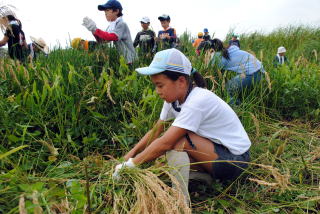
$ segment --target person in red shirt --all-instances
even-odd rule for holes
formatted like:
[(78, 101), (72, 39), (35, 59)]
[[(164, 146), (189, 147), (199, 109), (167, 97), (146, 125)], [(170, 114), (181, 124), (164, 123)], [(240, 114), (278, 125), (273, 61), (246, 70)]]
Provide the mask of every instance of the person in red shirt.
[(110, 0), (103, 5), (98, 5), (98, 10), (105, 12), (106, 19), (111, 23), (105, 31), (97, 28), (94, 21), (87, 17), (83, 18), (83, 24), (88, 30), (92, 32), (96, 39), (98, 43), (108, 41), (106, 42), (113, 41), (116, 47), (120, 54), (124, 56), (128, 64), (132, 64), (136, 57), (136, 53), (134, 48), (129, 28), (122, 18), (123, 15), (122, 12), (123, 9), (119, 1), (115, 0)]

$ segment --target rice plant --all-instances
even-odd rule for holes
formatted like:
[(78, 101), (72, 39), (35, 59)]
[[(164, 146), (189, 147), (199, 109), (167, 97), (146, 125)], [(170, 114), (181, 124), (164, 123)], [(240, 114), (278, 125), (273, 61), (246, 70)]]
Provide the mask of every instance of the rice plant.
[[(239, 116), (253, 143), (251, 151), (252, 163), (243, 175), (235, 181), (226, 184), (216, 183), (211, 186), (196, 183), (190, 191), (192, 208), (185, 206), (179, 192), (170, 187), (174, 179), (170, 176), (168, 167), (163, 159), (154, 163), (143, 165), (138, 169), (124, 171), (122, 180), (116, 183), (111, 176), (115, 165), (120, 159), (144, 134), (158, 118), (163, 101), (157, 96), (149, 79), (139, 75), (120, 58), (113, 47), (104, 46), (91, 53), (69, 49), (56, 49), (46, 57), (42, 56), (36, 61), (24, 65), (6, 58), (0, 60), (0, 213), (182, 213), (296, 213), (317, 213), (320, 208), (320, 177), (319, 155), (320, 151), (320, 86), (319, 41), (319, 29), (305, 26), (289, 26), (267, 34), (257, 32), (240, 35), (243, 50), (251, 51), (262, 61), (267, 72), (261, 84), (249, 91), (243, 91), (240, 95), (243, 101), (241, 105), (233, 107)], [(190, 59), (193, 65), (207, 80), (208, 88), (227, 102), (229, 98), (225, 88), (226, 82), (235, 74), (214, 68), (205, 55), (197, 56), (192, 48), (190, 35), (187, 31), (181, 38), (180, 48)], [(288, 51), (289, 65), (274, 68), (272, 62), (277, 47), (283, 45)], [(134, 63), (140, 66), (148, 64), (143, 59)]]

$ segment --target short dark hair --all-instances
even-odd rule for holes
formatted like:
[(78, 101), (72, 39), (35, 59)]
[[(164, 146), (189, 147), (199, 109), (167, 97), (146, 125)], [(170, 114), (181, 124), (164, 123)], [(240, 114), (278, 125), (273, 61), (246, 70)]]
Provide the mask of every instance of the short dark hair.
[(120, 12), (116, 15), (119, 17), (123, 16), (122, 9), (111, 8), (109, 8), (113, 10), (112, 11), (120, 10), (118, 11)]
[(6, 16), (9, 21), (13, 21), (17, 19), (12, 15), (8, 15)]
[(9, 21), (17, 21), (19, 25), (20, 29), (22, 29), (22, 25), (21, 21), (12, 15), (8, 15), (6, 16)]

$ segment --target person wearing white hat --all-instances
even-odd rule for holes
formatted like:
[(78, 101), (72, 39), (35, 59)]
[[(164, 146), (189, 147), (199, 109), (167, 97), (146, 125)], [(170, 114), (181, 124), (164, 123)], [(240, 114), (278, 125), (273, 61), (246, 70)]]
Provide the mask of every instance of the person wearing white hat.
[[(173, 172), (176, 177), (185, 196), (188, 202), (188, 193), (189, 169), (192, 168), (199, 171), (208, 173), (212, 178), (224, 181), (238, 177), (247, 166), (246, 162), (250, 161), (249, 149), (251, 145), (251, 142), (237, 115), (227, 103), (211, 91), (205, 89), (206, 85), (203, 78), (192, 66), (188, 58), (177, 49), (172, 48), (158, 52), (149, 67), (139, 68), (135, 70), (140, 74), (145, 75), (149, 75), (157, 93), (164, 101), (159, 120), (155, 125), (124, 157), (126, 161), (116, 166), (113, 176), (116, 180), (121, 179), (121, 170), (124, 168), (136, 167), (140, 164), (154, 160), (164, 154), (167, 154), (168, 164), (177, 168)], [(174, 120), (170, 127), (162, 134), (165, 126), (165, 122), (173, 118)], [(190, 162), (194, 162), (191, 166), (190, 167)]]
[(29, 44), (28, 45), (28, 58), (31, 60), (33, 60), (37, 58), (38, 54), (40, 54), (42, 52), (46, 57), (49, 53), (49, 48), (46, 43), (41, 37), (37, 38), (30, 36), (32, 42)]
[(22, 25), (20, 20), (18, 19), (13, 15), (8, 15), (0, 18), (1, 28), (3, 29), (5, 28), (4, 36), (2, 40), (0, 40), (0, 47), (5, 45), (8, 44), (8, 51), (10, 58), (20, 60), (18, 61), (24, 62), (25, 58), (24, 57), (23, 50), (27, 45), (25, 39), (25, 35), (22, 29)]
[(287, 57), (285, 55), (286, 51), (285, 47), (281, 46), (280, 46), (277, 51), (277, 55), (275, 56), (273, 64), (274, 64), (274, 67), (288, 63)]
[(142, 56), (151, 55), (151, 53), (153, 49), (155, 44), (155, 39), (154, 41), (155, 36), (155, 32), (149, 28), (150, 24), (150, 19), (147, 17), (142, 17), (142, 19), (140, 21), (142, 29), (140, 32), (138, 32), (133, 43), (133, 45), (136, 49), (137, 46), (139, 46), (139, 56)]

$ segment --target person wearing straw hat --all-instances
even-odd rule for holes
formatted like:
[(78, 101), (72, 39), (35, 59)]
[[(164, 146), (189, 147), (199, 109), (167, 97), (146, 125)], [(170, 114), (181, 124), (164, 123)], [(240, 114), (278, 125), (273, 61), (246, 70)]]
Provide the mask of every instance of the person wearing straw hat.
[(275, 56), (273, 61), (274, 67), (279, 67), (277, 66), (283, 65), (288, 63), (287, 57), (285, 56), (286, 50), (286, 48), (282, 46), (280, 47), (279, 47), (277, 51), (277, 55)]
[(151, 55), (151, 53), (154, 47), (155, 43), (155, 32), (149, 28), (150, 24), (150, 19), (147, 17), (142, 17), (142, 19), (140, 21), (142, 29), (140, 32), (138, 32), (133, 43), (133, 46), (136, 48), (138, 45), (140, 49), (139, 54), (141, 56)]
[(46, 44), (46, 43), (41, 37), (37, 38), (30, 36), (32, 42), (29, 44), (28, 45), (28, 58), (31, 60), (35, 60), (40, 53), (44, 53), (44, 54), (46, 57), (49, 53), (49, 48)]
[(1, 28), (6, 30), (5, 31), (4, 36), (2, 40), (0, 42), (0, 47), (5, 45), (8, 44), (8, 51), (10, 58), (19, 60), (19, 61), (23, 62), (24, 60), (23, 48), (26, 47), (25, 35), (22, 29), (22, 25), (20, 20), (19, 20), (13, 15), (8, 15), (4, 17), (1, 17), (0, 24), (1, 22)]
[[(131, 168), (153, 160), (166, 153), (169, 165), (177, 168), (173, 172), (180, 184), (181, 189), (188, 200), (188, 192), (189, 172), (190, 168), (203, 172), (208, 173), (212, 178), (224, 181), (237, 178), (247, 166), (247, 162), (250, 161), (249, 149), (251, 145), (251, 142), (237, 115), (227, 103), (211, 91), (205, 89), (206, 84), (203, 78), (192, 66), (189, 60), (183, 53), (176, 49), (172, 48), (158, 52), (155, 56), (151, 64), (147, 67), (135, 69), (140, 74), (145, 75), (149, 75), (157, 93), (164, 101), (159, 120), (155, 125), (124, 157), (126, 161), (117, 165), (114, 172), (113, 177), (117, 180), (121, 178), (121, 170), (124, 168)], [(174, 120), (170, 127), (163, 133), (165, 126), (165, 122), (173, 118)], [(190, 162), (194, 162), (191, 166), (190, 167)]]
[(104, 11), (106, 18), (110, 23), (106, 31), (102, 31), (96, 27), (96, 23), (91, 19), (87, 17), (83, 18), (83, 23), (82, 25), (86, 27), (89, 31), (91, 31), (97, 40), (97, 42), (108, 42), (113, 41), (116, 47), (120, 54), (124, 56), (128, 64), (132, 64), (136, 57), (136, 53), (133, 44), (131, 36), (130, 31), (127, 24), (123, 20), (122, 16), (123, 16), (122, 10), (123, 10), (122, 6), (119, 1), (115, 0), (110, 0), (102, 5), (98, 5), (98, 11)]

